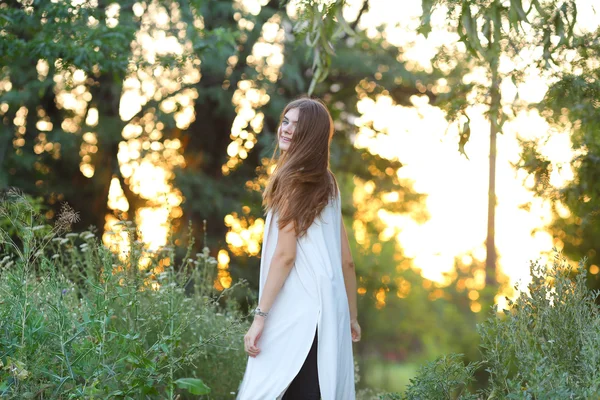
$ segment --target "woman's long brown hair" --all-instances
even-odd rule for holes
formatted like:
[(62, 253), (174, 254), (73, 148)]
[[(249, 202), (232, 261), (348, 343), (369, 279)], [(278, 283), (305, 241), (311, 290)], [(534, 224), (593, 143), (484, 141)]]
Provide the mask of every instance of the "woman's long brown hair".
[(283, 228), (293, 220), (297, 237), (303, 236), (331, 199), (337, 196), (338, 187), (334, 176), (329, 169), (330, 144), (334, 131), (333, 121), (329, 112), (326, 107), (320, 100), (308, 98), (300, 98), (289, 103), (282, 112), (280, 119), (280, 127), (286, 113), (292, 109), (298, 109), (299, 113), (297, 124), (288, 150), (282, 154), (263, 194), (263, 205), (267, 211), (272, 210), (279, 213), (279, 229)]

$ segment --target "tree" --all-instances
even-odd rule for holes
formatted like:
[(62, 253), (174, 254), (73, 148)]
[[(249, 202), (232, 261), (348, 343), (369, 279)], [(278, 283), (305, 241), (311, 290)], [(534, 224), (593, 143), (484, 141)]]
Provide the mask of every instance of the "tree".
[[(3, 34), (0, 62), (5, 91), (0, 96), (3, 131), (0, 162), (4, 164), (0, 178), (2, 185), (16, 185), (33, 194), (44, 194), (50, 205), (66, 198), (83, 214), (83, 224), (93, 224), (102, 230), (107, 209), (106, 200), (112, 177), (118, 177), (133, 210), (145, 202), (131, 191), (120, 171), (117, 154), (123, 128), (138, 115), (122, 120), (119, 109), (124, 79), (141, 68), (180, 67), (198, 52), (213, 44), (222, 44), (229, 40), (230, 35), (222, 30), (212, 31), (202, 30), (195, 34), (193, 15), (203, 3), (198, 1), (186, 2), (188, 9), (184, 21), (190, 29), (186, 40), (191, 42), (189, 49), (178, 57), (168, 52), (158, 57), (152, 64), (138, 57), (137, 63), (132, 66), (133, 56), (131, 45), (140, 29), (145, 10), (143, 5), (132, 1), (112, 2), (79, 2), (75, 5), (65, 2), (47, 2), (13, 1), (0, 5)], [(160, 5), (166, 11), (178, 11), (177, 2), (164, 0)], [(75, 105), (64, 104), (61, 98), (65, 95), (74, 97)], [(95, 111), (96, 120), (90, 124), (90, 111)], [(79, 167), (84, 162), (88, 167), (87, 174)], [(12, 140), (14, 152), (8, 151)], [(157, 23), (150, 20), (151, 29)]]
[[(178, 141), (185, 163), (175, 167), (172, 185), (188, 200), (181, 219), (174, 217), (175, 223), (189, 218), (197, 228), (207, 221), (210, 248), (236, 250), (223, 241), (228, 229), (221, 222), (234, 211), (245, 224), (261, 218), (260, 191), (265, 161), (272, 151), (273, 136), (282, 105), (313, 87), (330, 105), (338, 126), (331, 164), (345, 186), (355, 178), (378, 183), (374, 198), (383, 191), (400, 190), (409, 194), (405, 203), (385, 206), (400, 211), (410, 209), (419, 199), (409, 188), (398, 188), (394, 171), (401, 167), (399, 160), (385, 160), (364, 150), (354, 150), (351, 139), (357, 99), (354, 89), (364, 78), (375, 75), (382, 64), (388, 67), (369, 97), (387, 90), (401, 102), (416, 92), (415, 81), (426, 77), (409, 73), (397, 60), (398, 48), (382, 49), (382, 41), (366, 40), (364, 34), (345, 32), (335, 58), (330, 57), (327, 66), (332, 75), (317, 72), (320, 82), (313, 81), (315, 64), (303, 55), (324, 44), (323, 40), (309, 44), (293, 41), (290, 20), (276, 0), (254, 11), (231, 1), (181, 3), (173, 1), (145, 3), (127, 2), (71, 5), (50, 3), (23, 5), (19, 1), (2, 5), (6, 41), (2, 41), (3, 88), (1, 96), (3, 119), (3, 185), (15, 185), (36, 196), (44, 196), (51, 207), (66, 199), (82, 214), (82, 226), (95, 225), (103, 233), (106, 215), (112, 212), (105, 202), (111, 184), (116, 178), (126, 200), (126, 218), (136, 220), (136, 210), (154, 203), (138, 191), (118, 152), (126, 143), (140, 145), (139, 158), (166, 153), (149, 147), (166, 148), (169, 142)], [(140, 45), (140, 32), (165, 31), (185, 50), (180, 55), (165, 51), (150, 60)], [(148, 79), (142, 83), (159, 88), (134, 112), (124, 116), (121, 109), (130, 86), (144, 74)], [(185, 109), (177, 96), (190, 97), (194, 117), (179, 125), (176, 116)], [(262, 46), (277, 50), (285, 60), (284, 64), (270, 56), (254, 56), (253, 50)], [(244, 111), (251, 111), (251, 117), (242, 119), (241, 107), (248, 93), (259, 98)], [(324, 20), (316, 14), (313, 20), (328, 23), (327, 34), (335, 31), (329, 13)], [(57, 23), (50, 28), (43, 16), (56, 15)], [(166, 15), (168, 23), (160, 27), (155, 14)], [(266, 40), (263, 33), (267, 28), (279, 33)], [(239, 276), (255, 276), (245, 268), (238, 268)], [(66, 95), (77, 100), (74, 106), (63, 103)], [(203, 79), (186, 80), (195, 73)], [(368, 63), (362, 62), (365, 54), (371, 57)], [(174, 90), (164, 86), (175, 81)], [(165, 111), (166, 102), (176, 105)], [(350, 27), (358, 30), (358, 19)], [(352, 204), (344, 213), (352, 214)], [(393, 82), (401, 76), (403, 84)], [(257, 167), (262, 177), (256, 179)], [(246, 263), (244, 256), (236, 262)], [(244, 152), (229, 151), (236, 147)]]
[[(600, 287), (600, 233), (598, 221), (600, 213), (600, 187), (598, 187), (600, 166), (600, 108), (598, 102), (600, 94), (600, 69), (597, 64), (600, 59), (600, 44), (598, 40), (600, 29), (596, 28), (595, 32), (582, 32), (575, 36), (570, 62), (555, 73), (555, 81), (550, 87), (544, 98), (537, 107), (553, 129), (562, 132), (568, 132), (572, 145), (573, 159), (567, 164), (551, 160), (542, 148), (546, 137), (536, 141), (523, 142), (523, 148), (519, 167), (529, 172), (534, 179), (533, 187), (537, 195), (552, 201), (555, 219), (550, 228), (553, 235), (558, 241), (558, 248), (563, 250), (572, 260), (587, 259), (586, 266), (589, 270), (588, 279), (589, 286), (596, 289)], [(563, 184), (556, 184), (553, 175), (572, 171), (573, 178)]]
[[(421, 32), (426, 35), (431, 31), (430, 17), (434, 6), (443, 5), (447, 7), (447, 16), (473, 60), (474, 65), (484, 67), (487, 75), (486, 81), (472, 87), (465, 85), (460, 81), (450, 85), (454, 89), (437, 104), (448, 110), (448, 116), (451, 122), (458, 121), (460, 116), (464, 120), (459, 143), (459, 151), (464, 154), (464, 148), (471, 134), (466, 108), (469, 104), (466, 99), (466, 95), (473, 92), (477, 94), (475, 101), (489, 105), (487, 116), (490, 122), (490, 144), (488, 202), (486, 277), (487, 284), (493, 287), (496, 283), (495, 210), (496, 206), (495, 170), (496, 166), (496, 137), (509, 117), (502, 109), (502, 96), (500, 84), (504, 78), (509, 78), (517, 83), (522, 79), (523, 71), (514, 69), (504, 75), (499, 68), (501, 56), (515, 57), (523, 50), (538, 46), (544, 49), (542, 59), (532, 61), (532, 65), (542, 70), (550, 67), (555, 53), (568, 47), (573, 42), (573, 32), (577, 11), (575, 3), (571, 1), (562, 2), (533, 0), (526, 11), (521, 0), (511, 0), (510, 3), (497, 0), (484, 0), (442, 1), (422, 0), (423, 10)], [(554, 36), (561, 38), (555, 43), (550, 39)]]

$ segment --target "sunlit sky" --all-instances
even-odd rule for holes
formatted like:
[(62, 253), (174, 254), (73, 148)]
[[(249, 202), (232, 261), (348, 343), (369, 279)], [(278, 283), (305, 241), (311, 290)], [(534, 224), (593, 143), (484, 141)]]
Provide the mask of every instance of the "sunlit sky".
[[(426, 195), (426, 204), (430, 219), (419, 224), (408, 215), (381, 217), (395, 236), (405, 256), (409, 257), (426, 278), (442, 283), (442, 274), (452, 270), (456, 256), (468, 265), (473, 258), (484, 262), (487, 212), (489, 125), (483, 116), (485, 108), (476, 104), (468, 109), (472, 134), (466, 149), (468, 160), (457, 152), (458, 134), (457, 127), (448, 125), (441, 110), (428, 104), (427, 98), (412, 96), (414, 107), (395, 106), (389, 97), (381, 96), (374, 100), (365, 97), (358, 104), (359, 117), (356, 122), (356, 145), (387, 158), (397, 158), (405, 165), (398, 171), (401, 180), (412, 183), (415, 190)], [(554, 132), (534, 110), (519, 114), (504, 125), (503, 134), (498, 135), (496, 237), (500, 267), (513, 283), (528, 276), (529, 260), (547, 257), (553, 246), (562, 247), (560, 240), (552, 238), (543, 228), (551, 222), (550, 204), (533, 196), (528, 186), (533, 181), (510, 164), (518, 161), (520, 149), (517, 138), (547, 140), (541, 150), (557, 167), (549, 182), (558, 187), (572, 178), (569, 164), (571, 157), (569, 132)], [(130, 178), (133, 191), (153, 201), (151, 205), (138, 211), (137, 218), (145, 241), (155, 248), (165, 244), (169, 217), (181, 216), (182, 195), (169, 183), (172, 175), (169, 165), (185, 165), (179, 153), (180, 143), (161, 144), (162, 124), (155, 123), (150, 113), (131, 121), (123, 133), (124, 140), (119, 155), (123, 176)], [(402, 13), (394, 12), (399, 0), (370, 0), (369, 11), (361, 18), (361, 24), (372, 35), (376, 34), (375, 26), (385, 23), (387, 40), (406, 49), (402, 56), (409, 66), (431, 69), (430, 60), (439, 45), (457, 43), (457, 35), (448, 33), (444, 10), (434, 13), (432, 19), (434, 29), (427, 39), (416, 33), (421, 12), (421, 0), (402, 1)], [(141, 70), (127, 78), (121, 104), (122, 119), (130, 119), (150, 100), (161, 101), (161, 110), (170, 112), (181, 106), (176, 119), (178, 127), (185, 130), (194, 119), (193, 105), (198, 93), (194, 88), (170, 97), (178, 88), (177, 74), (184, 76), (183, 81), (192, 83), (201, 80), (201, 65), (197, 62), (181, 71)], [(258, 89), (253, 81), (241, 81), (232, 100), (238, 114), (230, 131), (231, 143), (227, 150), (228, 159), (222, 173), (227, 174), (241, 163), (253, 148), (261, 131), (264, 116), (260, 110), (269, 100), (263, 88)], [(219, 250), (219, 276), (215, 284), (219, 288), (230, 286), (231, 279), (227, 271), (230, 253), (258, 255), (260, 248), (260, 237), (264, 224), (263, 219), (231, 213), (224, 220), (230, 231), (226, 238), (229, 248)], [(152, 61), (156, 56), (170, 51), (181, 52), (180, 44), (160, 29), (181, 28), (176, 18), (169, 23), (161, 6), (135, 4), (134, 13), (144, 15), (145, 21), (134, 48), (135, 56)], [(279, 68), (285, 63), (282, 42), (284, 38), (279, 16), (275, 15), (264, 27), (262, 36), (247, 61), (275, 85)], [(502, 83), (502, 93), (508, 103), (518, 91), (522, 101), (535, 102), (542, 98), (547, 88), (547, 80), (530, 72), (526, 82), (518, 87), (508, 80)], [(245, 11), (257, 15), (265, 0), (240, 0), (234, 3), (240, 12), (235, 17), (241, 30), (252, 29), (252, 22), (241, 17)], [(592, 30), (600, 19), (592, 5), (592, 0), (578, 1), (580, 29)], [(125, 212), (128, 208), (117, 179), (112, 181), (109, 206)], [(345, 13), (347, 20), (353, 20), (363, 0), (349, 0)], [(505, 71), (526, 65), (528, 60), (514, 61), (503, 59), (500, 67)], [(86, 151), (94, 151), (95, 137), (92, 131), (88, 136)], [(463, 78), (473, 81), (484, 79), (479, 70)], [(115, 217), (107, 216), (107, 229), (117, 230)], [(149, 154), (140, 160), (140, 151), (149, 149), (157, 151), (161, 156)], [(236, 55), (228, 59), (227, 71), (231, 70), (238, 61)], [(82, 162), (82, 173), (93, 174), (91, 164)], [(365, 124), (372, 121), (376, 130), (388, 132), (382, 135), (367, 128)], [(531, 202), (529, 212), (521, 206)], [(165, 155), (165, 147), (169, 147), (172, 153)], [(73, 99), (83, 94), (71, 93)]]

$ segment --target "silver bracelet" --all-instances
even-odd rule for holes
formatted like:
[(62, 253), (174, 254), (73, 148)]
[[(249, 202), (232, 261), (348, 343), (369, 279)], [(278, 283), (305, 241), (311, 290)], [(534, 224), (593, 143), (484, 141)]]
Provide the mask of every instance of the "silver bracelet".
[(258, 307), (254, 310), (254, 314), (257, 315), (261, 316), (265, 318), (268, 316), (268, 312), (265, 312), (261, 311), (259, 307)]

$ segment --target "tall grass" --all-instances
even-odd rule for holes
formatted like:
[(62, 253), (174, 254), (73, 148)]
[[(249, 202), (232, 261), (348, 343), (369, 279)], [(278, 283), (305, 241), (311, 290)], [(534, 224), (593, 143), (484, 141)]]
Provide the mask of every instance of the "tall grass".
[[(246, 319), (226, 297), (235, 286), (220, 293), (214, 291), (212, 284), (217, 263), (206, 247), (202, 253), (192, 254), (193, 239), (188, 245), (183, 258), (172, 245), (150, 255), (138, 240), (134, 229), (129, 222), (121, 222), (128, 234), (132, 248), (125, 254), (117, 255), (100, 243), (93, 232), (69, 233), (70, 225), (78, 220), (78, 214), (65, 205), (54, 226), (48, 226), (23, 195), (11, 189), (0, 201), (0, 349), (0, 397), (10, 399), (67, 399), (82, 398), (155, 399), (213, 398), (217, 399), (232, 398), (243, 373), (246, 358), (241, 345), (241, 337), (246, 327)], [(138, 268), (140, 257), (150, 257), (150, 264), (143, 270)]]

